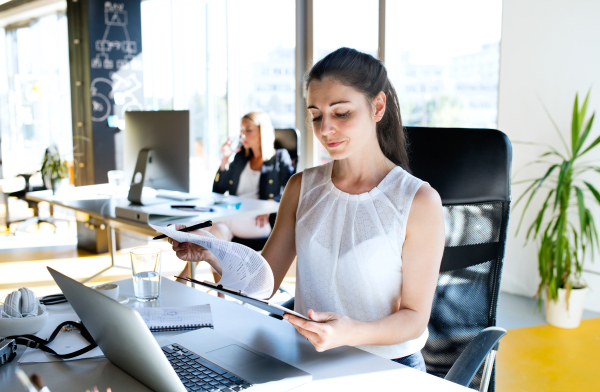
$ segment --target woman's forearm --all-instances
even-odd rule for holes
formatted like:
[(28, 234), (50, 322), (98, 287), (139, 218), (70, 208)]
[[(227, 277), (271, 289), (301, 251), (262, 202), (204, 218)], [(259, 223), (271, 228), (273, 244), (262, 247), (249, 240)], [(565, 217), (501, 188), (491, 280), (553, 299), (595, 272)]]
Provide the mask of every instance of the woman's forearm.
[(353, 330), (353, 336), (350, 337), (349, 345), (355, 346), (360, 345), (392, 345), (415, 339), (421, 336), (427, 325), (428, 319), (423, 315), (411, 309), (402, 309), (383, 319), (370, 322), (364, 322), (356, 321), (357, 325)]
[(227, 158), (224, 157), (222, 160), (222, 161), (219, 168), (220, 171), (224, 171), (227, 170), (227, 164), (229, 160), (227, 156)]

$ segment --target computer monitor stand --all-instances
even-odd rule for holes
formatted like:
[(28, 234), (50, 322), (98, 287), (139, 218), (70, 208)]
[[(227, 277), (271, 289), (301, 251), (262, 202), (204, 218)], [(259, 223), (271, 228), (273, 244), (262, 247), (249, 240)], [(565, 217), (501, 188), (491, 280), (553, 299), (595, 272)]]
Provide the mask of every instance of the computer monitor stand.
[(152, 169), (153, 161), (153, 149), (145, 148), (140, 150), (132, 179), (128, 196), (128, 200), (133, 204), (140, 205), (149, 205), (161, 203), (164, 203), (164, 200), (153, 198), (146, 198), (142, 199), (144, 185), (146, 178)]

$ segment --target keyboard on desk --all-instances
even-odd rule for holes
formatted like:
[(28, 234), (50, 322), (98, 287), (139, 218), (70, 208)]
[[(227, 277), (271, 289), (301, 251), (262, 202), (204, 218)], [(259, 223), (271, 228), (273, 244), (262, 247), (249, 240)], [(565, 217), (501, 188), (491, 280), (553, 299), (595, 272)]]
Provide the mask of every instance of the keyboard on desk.
[(190, 351), (177, 344), (174, 344), (161, 347), (173, 368), (188, 391), (196, 391), (203, 392), (208, 391), (213, 392), (220, 391), (227, 392), (244, 390), (252, 386), (250, 383), (228, 372), (224, 369), (202, 358)]

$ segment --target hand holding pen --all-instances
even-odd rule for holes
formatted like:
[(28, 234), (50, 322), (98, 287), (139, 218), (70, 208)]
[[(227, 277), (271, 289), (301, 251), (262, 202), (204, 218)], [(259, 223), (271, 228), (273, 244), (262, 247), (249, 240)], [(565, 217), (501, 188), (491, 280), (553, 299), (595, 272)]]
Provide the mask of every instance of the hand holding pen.
[[(183, 232), (188, 232), (212, 226), (212, 222), (211, 220), (201, 223), (188, 227), (184, 227), (180, 229), (177, 230)], [(154, 237), (153, 240), (161, 239), (163, 238), (167, 238), (168, 236), (164, 234), (161, 234), (161, 235)]]

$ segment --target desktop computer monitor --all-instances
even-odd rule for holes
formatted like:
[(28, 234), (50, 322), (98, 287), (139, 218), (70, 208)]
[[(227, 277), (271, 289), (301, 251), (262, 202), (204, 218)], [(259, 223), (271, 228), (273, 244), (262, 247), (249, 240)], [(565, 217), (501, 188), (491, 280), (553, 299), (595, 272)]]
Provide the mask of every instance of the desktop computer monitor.
[(152, 149), (151, 157), (147, 165), (143, 182), (143, 186), (152, 188), (183, 192), (190, 192), (190, 148), (189, 111), (127, 111), (125, 115), (124, 146), (124, 168), (126, 181), (132, 180), (140, 152), (146, 149)]

